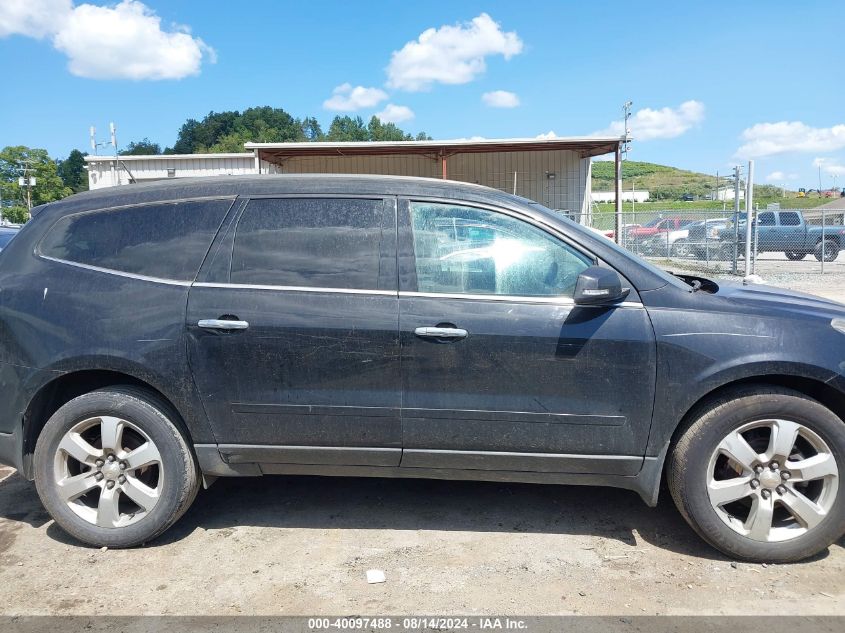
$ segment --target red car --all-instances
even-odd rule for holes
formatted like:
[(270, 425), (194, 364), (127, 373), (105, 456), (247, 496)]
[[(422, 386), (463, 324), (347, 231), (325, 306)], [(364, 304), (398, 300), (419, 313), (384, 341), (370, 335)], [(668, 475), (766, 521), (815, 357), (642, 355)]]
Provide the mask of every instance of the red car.
[(656, 234), (674, 231), (686, 226), (696, 220), (678, 217), (671, 217), (669, 218), (656, 218), (641, 225), (636, 225), (627, 229), (627, 236), (629, 240), (636, 241), (641, 241)]

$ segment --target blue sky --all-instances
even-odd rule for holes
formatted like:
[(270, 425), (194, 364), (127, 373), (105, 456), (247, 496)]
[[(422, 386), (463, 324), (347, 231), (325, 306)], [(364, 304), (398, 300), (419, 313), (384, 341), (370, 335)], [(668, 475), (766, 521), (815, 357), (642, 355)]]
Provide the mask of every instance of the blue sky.
[[(327, 127), (333, 115), (386, 113), (407, 131), (426, 131), (436, 138), (534, 136), (552, 131), (563, 137), (618, 130), (622, 102), (633, 100), (633, 158), (713, 173), (726, 173), (734, 162), (756, 158), (758, 181), (817, 188), (821, 165), (823, 187), (845, 183), (845, 69), (841, 44), (845, 13), (844, 2), (638, 2), (439, 2), (229, 2), (153, 0), (85, 4), (68, 0), (5, 0), (0, 7), (0, 58), (6, 63), (8, 92), (0, 102), (0, 146), (20, 144), (47, 148), (53, 156), (63, 157), (73, 148), (87, 149), (89, 125), (96, 124), (103, 139), (110, 119), (117, 123), (119, 144), (146, 137), (168, 146), (185, 119), (216, 111), (263, 105), (282, 107), (295, 116), (315, 115)], [(326, 105), (359, 108), (339, 112)], [(337, 87), (339, 99), (326, 104)]]

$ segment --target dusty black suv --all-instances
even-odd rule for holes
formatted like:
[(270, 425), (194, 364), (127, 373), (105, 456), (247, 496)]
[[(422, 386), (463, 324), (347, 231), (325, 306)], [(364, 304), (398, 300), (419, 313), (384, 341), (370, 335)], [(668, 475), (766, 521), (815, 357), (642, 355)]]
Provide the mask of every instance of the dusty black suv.
[(438, 180), (353, 176), (260, 176), (151, 183), (85, 193), (40, 208), (0, 256), (0, 459), (33, 480), (45, 507), (66, 531), (86, 543), (116, 547), (136, 545), (157, 537), (186, 510), (200, 487), (221, 476), (253, 476), (267, 473), (442, 478), (620, 486), (635, 491), (653, 505), (664, 477), (682, 514), (703, 538), (729, 555), (748, 560), (792, 561), (817, 553), (845, 533), (845, 489), (838, 484), (845, 465), (845, 306), (821, 299), (762, 287), (720, 286), (706, 279), (669, 275), (536, 203), (483, 187)]

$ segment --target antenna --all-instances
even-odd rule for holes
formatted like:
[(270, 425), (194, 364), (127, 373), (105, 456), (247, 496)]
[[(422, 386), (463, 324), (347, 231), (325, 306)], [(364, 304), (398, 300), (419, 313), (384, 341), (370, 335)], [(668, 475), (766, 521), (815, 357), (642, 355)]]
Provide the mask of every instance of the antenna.
[(96, 128), (92, 125), (89, 129), (90, 139), (90, 144), (93, 151), (96, 156), (97, 154), (96, 132)]

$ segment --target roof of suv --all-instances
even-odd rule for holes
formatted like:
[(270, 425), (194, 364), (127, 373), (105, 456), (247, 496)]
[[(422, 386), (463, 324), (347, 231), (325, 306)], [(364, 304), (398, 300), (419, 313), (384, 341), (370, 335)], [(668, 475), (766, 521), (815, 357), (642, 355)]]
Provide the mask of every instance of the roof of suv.
[(471, 183), (418, 177), (373, 175), (307, 174), (280, 174), (270, 175), (204, 177), (156, 181), (119, 187), (112, 187), (81, 193), (33, 210), (34, 215), (48, 207), (54, 212), (62, 214), (76, 211), (144, 203), (191, 198), (236, 196), (241, 195), (305, 194), (314, 193), (364, 195), (425, 195), (515, 202), (518, 198), (495, 189)]

